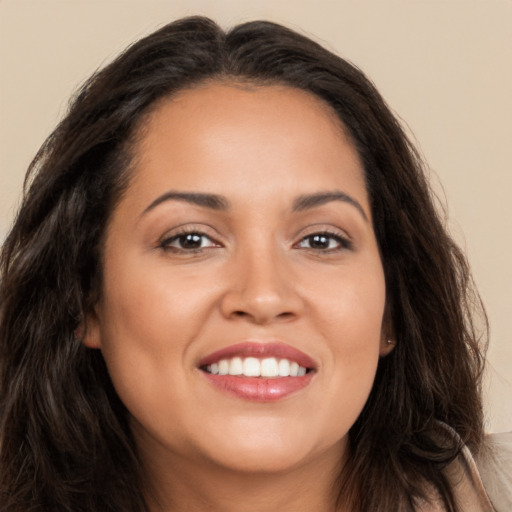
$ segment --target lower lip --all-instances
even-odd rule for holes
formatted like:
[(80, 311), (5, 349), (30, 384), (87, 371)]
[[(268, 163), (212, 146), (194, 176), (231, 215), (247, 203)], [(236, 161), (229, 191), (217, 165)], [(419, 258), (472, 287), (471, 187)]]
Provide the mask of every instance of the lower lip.
[(216, 375), (203, 372), (208, 381), (218, 389), (229, 394), (245, 400), (260, 402), (271, 402), (280, 400), (293, 394), (305, 388), (311, 382), (314, 372), (310, 372), (303, 376), (299, 377), (265, 378), (257, 378), (223, 375)]

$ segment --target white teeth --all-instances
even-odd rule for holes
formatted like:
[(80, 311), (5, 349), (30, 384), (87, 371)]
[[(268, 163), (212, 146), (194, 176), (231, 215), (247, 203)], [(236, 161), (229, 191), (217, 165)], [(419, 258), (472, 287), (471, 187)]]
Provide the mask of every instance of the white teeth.
[(241, 358), (239, 357), (235, 357), (230, 361), (229, 368), (229, 375), (242, 375), (243, 373), (243, 363)]
[(290, 375), (290, 362), (286, 359), (281, 359), (278, 364), (279, 368), (279, 376), (282, 377), (286, 377)]
[(279, 372), (278, 363), (275, 358), (266, 358), (261, 361), (261, 377), (275, 377), (279, 376)]
[(286, 359), (279, 359), (272, 357), (260, 360), (254, 357), (240, 358), (242, 357), (234, 357), (231, 359), (223, 359), (206, 367), (206, 371), (215, 375), (226, 375), (252, 377), (277, 378), (278, 377), (298, 377), (306, 375), (307, 371), (305, 367), (300, 366), (297, 362)]
[(243, 375), (249, 377), (259, 377), (261, 374), (261, 367), (260, 362), (257, 358), (249, 357), (243, 360)]
[(220, 375), (227, 375), (229, 372), (229, 361), (227, 360), (220, 360), (218, 364), (219, 374)]
[(298, 375), (299, 367), (298, 363), (294, 362), (291, 362), (290, 365), (290, 376), (295, 377), (299, 376)]

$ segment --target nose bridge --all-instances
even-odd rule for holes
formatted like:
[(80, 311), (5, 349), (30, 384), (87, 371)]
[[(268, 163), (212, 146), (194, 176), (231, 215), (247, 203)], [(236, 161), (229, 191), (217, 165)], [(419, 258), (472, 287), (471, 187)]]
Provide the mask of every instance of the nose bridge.
[(281, 263), (281, 257), (274, 248), (267, 245), (256, 251), (246, 251), (240, 255), (242, 278), (244, 285), (244, 292), (248, 297), (252, 297), (256, 300), (274, 300), (283, 295), (284, 289), (286, 285), (286, 266)]
[(289, 318), (299, 313), (300, 301), (296, 293), (292, 274), (291, 263), (282, 252), (275, 241), (268, 239), (264, 242), (254, 244), (252, 243), (239, 247), (233, 265), (230, 287), (225, 296), (223, 305), (225, 314), (238, 317), (246, 317), (256, 323), (263, 323), (277, 319)]

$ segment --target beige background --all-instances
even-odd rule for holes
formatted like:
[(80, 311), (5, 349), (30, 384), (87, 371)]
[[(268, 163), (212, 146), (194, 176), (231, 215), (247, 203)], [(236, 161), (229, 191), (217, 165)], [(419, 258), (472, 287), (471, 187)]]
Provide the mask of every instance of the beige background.
[(489, 431), (512, 430), (512, 203), (510, 198), (512, 187), (512, 0), (451, 1), (447, 0), (360, 1), (326, 0), (190, 0), (186, 1), (70, 0), (0, 0), (0, 241), (5, 234), (18, 205), (24, 172), (32, 156), (65, 111), (67, 100), (79, 83), (133, 40), (178, 17), (193, 14), (205, 14), (228, 26), (250, 19), (266, 18), (303, 30), (333, 50), (359, 65), (374, 81), (395, 112), (406, 121), (433, 171), (433, 180), (442, 182), (449, 207), (450, 229), (467, 251), (491, 320), (491, 343), (487, 384), (487, 414)]

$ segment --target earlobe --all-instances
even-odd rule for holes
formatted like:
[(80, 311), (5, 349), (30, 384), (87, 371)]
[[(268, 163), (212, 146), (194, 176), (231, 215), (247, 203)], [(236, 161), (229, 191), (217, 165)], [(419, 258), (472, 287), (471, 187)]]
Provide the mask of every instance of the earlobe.
[(101, 340), (99, 320), (96, 310), (93, 308), (91, 312), (87, 314), (85, 318), (78, 328), (74, 331), (76, 336), (87, 348), (96, 349), (101, 349)]
[(394, 348), (396, 343), (394, 339), (392, 338), (387, 337), (383, 337), (381, 341), (380, 347), (380, 351), (379, 352), (381, 357), (384, 357), (391, 353)]
[(385, 307), (381, 333), (380, 349), (379, 351), (380, 357), (385, 357), (390, 354), (393, 350), (396, 344), (396, 338), (395, 331), (393, 326), (390, 302), (387, 299)]

